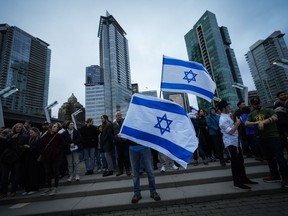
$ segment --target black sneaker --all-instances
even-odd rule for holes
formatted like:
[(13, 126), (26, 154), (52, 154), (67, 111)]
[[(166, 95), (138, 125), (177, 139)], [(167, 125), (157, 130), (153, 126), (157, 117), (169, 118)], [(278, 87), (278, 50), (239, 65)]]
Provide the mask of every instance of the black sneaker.
[(138, 201), (143, 197), (139, 194), (134, 194), (134, 196), (132, 198), (131, 203), (138, 203)]
[(113, 175), (113, 171), (108, 171), (102, 174), (104, 175), (101, 176), (105, 177)]
[(258, 182), (252, 181), (250, 179), (246, 179), (246, 180), (240, 182), (243, 184), (258, 184)]
[(281, 184), (283, 188), (288, 188), (288, 180), (282, 180)]
[(271, 176), (267, 176), (269, 177), (264, 177), (263, 180), (264, 182), (271, 183), (281, 182), (281, 178), (279, 177)]
[(123, 171), (122, 173), (121, 171), (117, 173), (116, 176), (120, 176), (123, 175)]
[(156, 201), (160, 201), (161, 199), (158, 193), (156, 192), (154, 192), (150, 194), (151, 199), (152, 198)]
[(252, 188), (248, 186), (240, 183), (236, 183), (238, 184), (234, 184), (234, 188), (239, 189), (249, 190)]

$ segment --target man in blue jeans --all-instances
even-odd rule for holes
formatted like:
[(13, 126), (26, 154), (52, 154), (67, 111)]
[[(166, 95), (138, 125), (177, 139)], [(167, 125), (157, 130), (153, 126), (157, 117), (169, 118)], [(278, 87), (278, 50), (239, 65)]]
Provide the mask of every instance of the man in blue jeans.
[(131, 201), (133, 203), (138, 203), (138, 201), (142, 198), (141, 194), (140, 181), (140, 174), (141, 162), (144, 167), (148, 177), (149, 188), (150, 192), (150, 197), (154, 199), (156, 201), (160, 201), (161, 199), (158, 193), (156, 192), (155, 179), (152, 166), (152, 159), (151, 152), (150, 148), (138, 144), (132, 141), (128, 140), (129, 145), (130, 164), (131, 162), (133, 180), (134, 190), (134, 195)]

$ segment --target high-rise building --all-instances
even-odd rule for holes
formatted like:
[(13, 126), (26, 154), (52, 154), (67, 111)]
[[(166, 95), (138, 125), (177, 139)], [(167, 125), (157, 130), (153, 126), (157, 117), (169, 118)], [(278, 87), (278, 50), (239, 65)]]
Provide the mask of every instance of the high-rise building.
[(126, 33), (114, 17), (107, 12), (105, 16), (101, 16), (99, 26), (98, 36), (100, 39), (99, 43), (100, 53), (100, 66), (103, 71), (104, 93), (105, 103), (104, 107), (105, 113), (110, 119), (110, 120), (114, 119), (117, 111), (121, 111), (125, 117), (129, 106), (132, 93), (131, 84), (131, 79), (129, 57), (128, 42), (126, 38)]
[(86, 80), (85, 85), (96, 85), (103, 84), (103, 80), (101, 80), (101, 75), (100, 66), (98, 65), (92, 65), (88, 67), (86, 67)]
[(105, 114), (104, 93), (104, 87), (101, 72), (100, 66), (98, 65), (92, 65), (88, 67), (86, 67), (86, 72), (85, 93), (85, 119), (92, 118), (97, 126), (101, 124), (101, 120), (100, 119), (103, 114)]
[(279, 60), (283, 59), (288, 61), (288, 51), (287, 46), (284, 40), (284, 34), (279, 31), (275, 31), (269, 36), (266, 39), (258, 41), (249, 48), (249, 50), (245, 56), (249, 66), (257, 92), (263, 105), (268, 106), (272, 106), (274, 101), (275, 101), (277, 92), (282, 91), (288, 92), (288, 69), (274, 64), (273, 63)]
[(48, 48), (49, 44), (36, 37), (34, 37), (17, 27), (6, 24), (0, 24), (0, 89), (4, 89), (5, 87), (14, 85), (20, 90), (6, 98), (2, 99), (3, 110), (8, 109), (12, 111), (28, 114), (40, 115), (44, 114), (44, 109), (47, 105), (48, 100), (50, 65), (51, 50)]
[[(232, 109), (237, 109), (237, 103), (240, 99), (244, 99), (244, 93), (239, 89), (232, 87), (233, 83), (238, 83), (243, 85), (243, 83), (237, 61), (233, 49), (230, 47), (231, 41), (227, 27), (221, 26), (219, 28), (215, 14), (211, 13), (210, 11), (206, 11), (189, 32), (184, 36), (189, 60), (201, 63), (208, 71), (216, 84), (215, 96), (221, 99), (225, 99), (229, 102)], [(197, 96), (198, 108), (208, 108), (211, 104)]]
[(141, 94), (149, 96), (158, 97), (157, 94), (157, 90), (147, 90), (145, 91), (141, 91), (140, 94)]

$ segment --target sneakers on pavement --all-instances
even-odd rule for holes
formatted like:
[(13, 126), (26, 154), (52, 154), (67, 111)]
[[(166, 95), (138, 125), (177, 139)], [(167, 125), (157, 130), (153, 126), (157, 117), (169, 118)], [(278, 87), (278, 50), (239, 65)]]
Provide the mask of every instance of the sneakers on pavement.
[(248, 186), (240, 183), (237, 184), (234, 184), (234, 188), (239, 189), (249, 190), (252, 188)]
[(80, 176), (77, 174), (75, 178), (76, 181), (80, 181)]
[(67, 178), (67, 182), (71, 182), (73, 178), (73, 176), (71, 175)]
[(31, 195), (36, 193), (36, 191), (29, 191), (27, 194), (27, 195)]
[(126, 170), (126, 174), (127, 176), (131, 176), (131, 171), (130, 170)]
[(281, 178), (279, 177), (271, 176), (267, 176), (269, 177), (264, 177), (263, 180), (264, 182), (271, 183), (281, 182)]
[(134, 196), (132, 198), (131, 203), (138, 203), (138, 201), (143, 197), (139, 194), (134, 194)]
[(258, 182), (252, 181), (250, 179), (246, 179), (246, 180), (240, 182), (243, 184), (258, 184)]
[(105, 171), (107, 172), (103, 173), (102, 177), (105, 177), (113, 175), (113, 171)]
[(44, 196), (48, 194), (50, 191), (51, 193), (52, 188), (46, 188), (40, 195), (40, 196)]
[(174, 170), (179, 170), (179, 166), (178, 168), (174, 163), (172, 166), (173, 171)]
[(122, 173), (124, 172), (120, 171), (118, 172), (117, 172), (116, 176), (120, 176), (124, 174)]
[(154, 192), (150, 194), (151, 199), (152, 198), (156, 201), (160, 201), (161, 199), (158, 193), (156, 192)]
[(58, 188), (54, 187), (51, 189), (51, 193), (50, 191), (49, 196), (53, 196), (57, 194), (57, 189)]
[(281, 184), (283, 188), (288, 188), (288, 180), (282, 180)]

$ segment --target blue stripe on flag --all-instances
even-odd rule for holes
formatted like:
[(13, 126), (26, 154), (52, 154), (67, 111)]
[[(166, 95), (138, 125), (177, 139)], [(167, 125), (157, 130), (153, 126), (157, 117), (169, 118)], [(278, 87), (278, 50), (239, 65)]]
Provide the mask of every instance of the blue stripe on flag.
[(166, 88), (167, 89), (173, 89), (178, 90), (176, 89), (182, 90), (180, 89), (186, 90), (190, 90), (190, 91), (204, 95), (209, 98), (212, 99), (214, 98), (214, 93), (211, 92), (206, 90), (205, 89), (190, 85), (185, 84), (169, 83), (163, 83), (162, 81), (161, 86), (161, 90), (162, 88), (164, 92)]
[(174, 113), (182, 115), (187, 116), (187, 114), (185, 110), (177, 104), (174, 104), (170, 102), (168, 104), (168, 102), (166, 103), (162, 101), (161, 102), (159, 101), (149, 99), (149, 100), (134, 96), (132, 99), (131, 103), (138, 105), (144, 106), (146, 107), (155, 109), (172, 113)]
[(194, 63), (195, 62), (189, 62), (181, 60), (176, 59), (164, 58), (163, 63), (164, 65), (168, 65), (181, 66), (189, 68), (194, 69), (200, 70), (209, 74), (207, 71), (202, 65)]
[(161, 147), (167, 150), (173, 155), (182, 160), (188, 163), (192, 155), (192, 152), (188, 151), (180, 146), (168, 140), (155, 135), (151, 134), (135, 129), (122, 125), (121, 133), (132, 137), (137, 139), (145, 141)]

